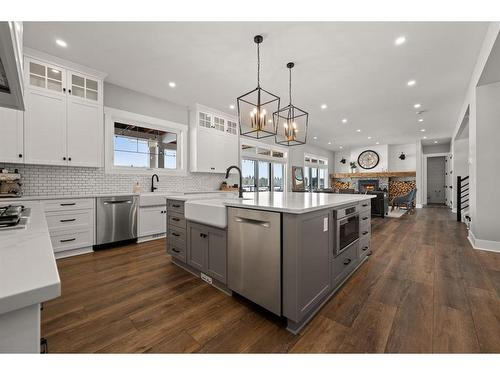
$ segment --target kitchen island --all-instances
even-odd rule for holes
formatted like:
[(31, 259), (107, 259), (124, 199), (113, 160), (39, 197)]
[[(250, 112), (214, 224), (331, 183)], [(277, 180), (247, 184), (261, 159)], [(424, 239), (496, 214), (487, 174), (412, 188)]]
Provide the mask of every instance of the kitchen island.
[[(171, 199), (167, 200), (168, 218), (168, 251), (173, 257), (174, 263), (189, 270), (210, 283), (229, 293), (237, 293), (274, 313), (287, 319), (287, 329), (296, 334), (371, 254), (370, 241), (371, 231), (370, 200), (375, 196), (347, 194), (259, 192), (255, 193), (245, 193), (243, 199), (227, 198), (190, 201)], [(214, 219), (222, 213), (226, 215), (224, 220)]]
[(40, 353), (40, 306), (42, 302), (58, 297), (61, 292), (59, 276), (42, 204), (31, 202), (27, 206), (32, 209), (25, 229), (0, 230), (0, 353)]

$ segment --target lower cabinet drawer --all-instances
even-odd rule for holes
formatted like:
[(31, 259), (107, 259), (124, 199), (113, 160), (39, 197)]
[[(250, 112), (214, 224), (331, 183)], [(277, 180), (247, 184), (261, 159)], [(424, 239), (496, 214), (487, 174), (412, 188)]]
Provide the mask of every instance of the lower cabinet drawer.
[(181, 242), (174, 241), (170, 240), (168, 240), (167, 251), (170, 255), (183, 261), (184, 262), (186, 262), (186, 245)]
[(92, 246), (93, 242), (93, 233), (91, 229), (83, 229), (81, 230), (61, 231), (53, 232), (52, 231), (50, 235), (54, 252), (58, 252), (90, 246)]
[(68, 228), (80, 227), (84, 226), (89, 228), (93, 226), (92, 209), (88, 209), (86, 210), (58, 211), (51, 212), (47, 212), (46, 215), (47, 224), (50, 231), (57, 230), (62, 230)]
[(182, 228), (173, 226), (169, 226), (167, 233), (167, 238), (172, 241), (180, 242), (185, 243), (186, 241), (186, 230)]
[(71, 210), (82, 209), (93, 209), (94, 205), (94, 199), (90, 199), (86, 198), (87, 199), (64, 199), (50, 200), (44, 201), (44, 212), (57, 211)]
[(366, 235), (361, 238), (359, 242), (358, 253), (360, 259), (364, 259), (366, 256), (370, 255), (371, 250), (370, 247), (370, 239), (369, 235)]
[(363, 201), (359, 206), (358, 212), (359, 212), (361, 216), (361, 213), (367, 212), (366, 211), (370, 212), (371, 210), (371, 201)]
[(369, 211), (368, 212), (362, 213), (360, 213), (359, 218), (359, 227), (360, 233), (362, 233), (366, 231), (370, 232), (371, 230), (371, 215)]
[(170, 227), (171, 225), (174, 226), (182, 228), (185, 228), (186, 226), (186, 221), (183, 215), (179, 214), (179, 215), (172, 213), (169, 212), (168, 219), (168, 226)]
[(359, 241), (358, 241), (345, 250), (339, 255), (333, 259), (333, 276), (334, 284), (340, 281), (348, 275), (356, 266), (359, 262), (358, 259), (358, 251)]

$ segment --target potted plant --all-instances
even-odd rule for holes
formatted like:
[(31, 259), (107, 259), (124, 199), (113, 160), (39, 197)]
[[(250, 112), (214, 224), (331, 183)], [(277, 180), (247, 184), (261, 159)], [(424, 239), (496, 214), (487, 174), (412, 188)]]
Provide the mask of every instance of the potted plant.
[(350, 162), (350, 173), (356, 173), (356, 170), (357, 166), (355, 162)]

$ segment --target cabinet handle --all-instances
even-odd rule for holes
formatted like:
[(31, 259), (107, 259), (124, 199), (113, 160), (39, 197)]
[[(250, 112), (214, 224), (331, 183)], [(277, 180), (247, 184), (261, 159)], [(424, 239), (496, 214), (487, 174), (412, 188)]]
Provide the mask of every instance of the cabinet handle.
[(369, 217), (366, 217), (362, 218), (362, 220), (367, 220), (368, 218)]
[(180, 253), (180, 251), (174, 248), (171, 248), (172, 251), (176, 253)]
[(363, 233), (362, 231), (362, 235), (365, 235), (369, 233), (368, 231), (364, 231)]
[(342, 263), (345, 265), (349, 265), (347, 264), (351, 263), (352, 260), (349, 258), (347, 259)]
[(367, 252), (367, 256), (371, 256), (372, 255), (372, 251), (371, 250), (368, 254)]
[(68, 91), (71, 95), (71, 89), (70, 89)]
[(173, 232), (171, 234), (176, 237), (179, 237), (180, 235), (180, 234)]
[(66, 92), (66, 88), (64, 88), (62, 89), (64, 93)]
[(72, 160), (70, 156), (68, 159), (70, 162)]
[(362, 251), (366, 251), (368, 248), (368, 246), (366, 246), (362, 248)]
[(369, 205), (365, 203), (366, 204), (362, 204), (362, 207), (367, 207)]
[(178, 222), (180, 221), (180, 219), (175, 217), (173, 217), (172, 220)]
[(73, 206), (77, 204), (73, 202), (74, 203), (61, 203), (60, 206)]
[(207, 238), (207, 234), (201, 233), (200, 232), (200, 237), (203, 238)]
[(66, 160), (66, 157), (61, 158), (64, 160)]
[(213, 167), (210, 168), (211, 170), (215, 170), (215, 168)]
[(72, 219), (61, 219), (60, 222), (72, 222), (77, 220), (74, 218)]
[(180, 205), (178, 204), (172, 204), (172, 207), (176, 208), (180, 208)]
[(24, 156), (21, 154), (19, 154), (18, 157), (21, 158)]
[(70, 238), (72, 239), (68, 239), (60, 240), (61, 243), (74, 241), (77, 239), (75, 238)]

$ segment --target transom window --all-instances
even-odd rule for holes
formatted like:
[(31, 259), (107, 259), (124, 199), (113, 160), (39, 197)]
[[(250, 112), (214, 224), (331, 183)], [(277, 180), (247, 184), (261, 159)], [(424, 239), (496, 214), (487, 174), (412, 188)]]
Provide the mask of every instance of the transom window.
[(305, 189), (309, 191), (314, 191), (320, 189), (329, 188), (328, 169), (328, 159), (312, 155), (304, 154), (304, 175)]

